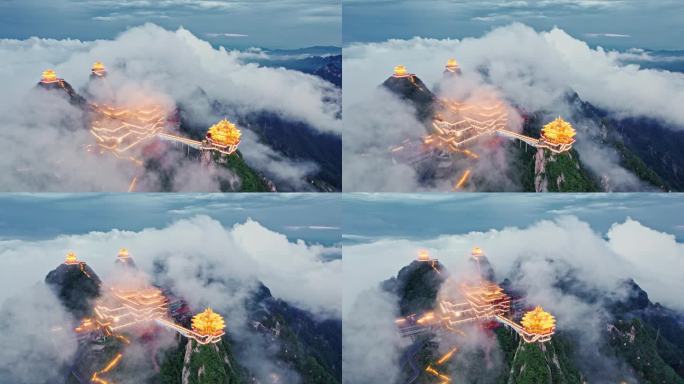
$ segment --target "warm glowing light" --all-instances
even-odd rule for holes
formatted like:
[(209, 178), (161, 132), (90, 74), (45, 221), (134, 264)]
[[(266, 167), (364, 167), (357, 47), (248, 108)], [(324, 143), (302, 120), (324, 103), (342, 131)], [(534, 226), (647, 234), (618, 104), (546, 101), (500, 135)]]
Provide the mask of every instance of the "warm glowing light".
[(393, 76), (398, 77), (403, 77), (408, 76), (408, 73), (405, 66), (403, 65), (398, 65), (394, 67), (394, 72)]
[(544, 311), (541, 306), (537, 306), (534, 310), (528, 312), (522, 317), (521, 323), (525, 330), (526, 331), (533, 334), (544, 335), (553, 333), (555, 330), (555, 318), (549, 313)]
[(447, 63), (446, 68), (449, 72), (454, 72), (458, 71), (459, 67), (459, 65), (455, 58), (450, 58)]
[(484, 256), (484, 254), (483, 250), (479, 247), (474, 247), (473, 249), (472, 247), (471, 255), (472, 257), (477, 258)]
[(75, 253), (73, 252), (68, 252), (65, 259), (65, 264), (71, 265), (75, 264), (79, 264), (79, 262)]
[(207, 308), (206, 310), (192, 317), (192, 330), (203, 336), (214, 336), (223, 335), (225, 326), (222, 316), (214, 312), (211, 308)]
[(91, 382), (101, 384), (110, 384), (110, 382), (99, 377), (101, 375), (107, 373), (117, 366), (122, 358), (122, 354), (118, 353), (102, 370), (92, 373)]
[(430, 257), (428, 251), (426, 250), (420, 250), (418, 253), (418, 261), (430, 261)]
[(575, 140), (576, 132), (572, 125), (564, 120), (560, 117), (547, 124), (542, 129), (542, 137), (547, 141), (553, 144), (572, 144)]
[[(444, 99), (440, 100), (441, 108), (434, 118), (432, 124), (433, 132), (430, 136), (430, 146), (445, 150), (454, 153), (463, 153), (464, 148), (476, 142), (479, 138), (493, 135), (500, 131), (505, 131), (508, 123), (508, 113), (506, 104), (501, 100), (493, 96), (487, 99), (462, 102)], [(478, 158), (470, 153), (464, 153), (470, 157)]]
[(416, 323), (420, 324), (424, 324), (432, 322), (435, 318), (434, 312), (429, 312), (425, 314), (416, 321)]
[(106, 73), (106, 69), (103, 63), (99, 61), (96, 61), (93, 65), (91, 70), (92, 74), (99, 76), (104, 76)]
[(114, 331), (149, 321), (157, 320), (166, 316), (168, 308), (168, 300), (162, 293), (160, 289), (153, 287), (148, 287), (141, 289), (126, 289), (112, 288), (109, 293), (96, 303), (94, 310), (99, 325), (111, 331)]
[(210, 127), (206, 135), (208, 141), (215, 146), (226, 148), (235, 147), (235, 148), (239, 145), (241, 136), (241, 131), (231, 122), (224, 118), (216, 124)]
[(471, 173), (471, 169), (467, 169), (462, 175), (459, 179), (454, 186), (453, 190), (456, 191), (462, 188), (466, 183), (469, 178)]
[(122, 248), (119, 250), (118, 257), (120, 259), (128, 259), (129, 257), (129, 251), (126, 249), (128, 248)]
[(41, 82), (46, 83), (50, 83), (57, 82), (58, 80), (57, 76), (55, 71), (51, 69), (46, 70), (42, 72)]

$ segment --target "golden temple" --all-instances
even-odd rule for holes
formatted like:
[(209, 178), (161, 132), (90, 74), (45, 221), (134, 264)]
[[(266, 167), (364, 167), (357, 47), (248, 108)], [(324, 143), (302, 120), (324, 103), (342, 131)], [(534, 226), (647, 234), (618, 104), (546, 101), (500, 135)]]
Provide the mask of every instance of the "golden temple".
[(41, 78), (41, 82), (46, 83), (51, 83), (56, 82), (60, 79), (57, 78), (56, 72), (52, 69), (48, 69), (44, 71), (43, 70)]
[(398, 65), (394, 67), (394, 71), (393, 76), (396, 77), (404, 77), (409, 75), (404, 65)]
[(192, 321), (192, 329), (197, 333), (204, 336), (213, 335), (222, 335), (224, 332), (225, 324), (222, 316), (214, 312), (211, 308), (207, 308), (206, 310), (193, 316)]
[(96, 61), (93, 65), (91, 70), (92, 74), (99, 76), (104, 76), (106, 73), (106, 69), (103, 63), (99, 61)]
[(66, 256), (65, 261), (64, 263), (68, 265), (79, 264), (79, 262), (75, 253), (73, 252), (68, 252)]
[(527, 332), (541, 335), (553, 333), (555, 330), (555, 318), (549, 313), (544, 311), (541, 306), (537, 306), (534, 310), (526, 312), (521, 321), (522, 325)]
[(572, 125), (564, 120), (560, 117), (547, 124), (542, 129), (542, 137), (547, 141), (553, 144), (572, 144), (575, 140), (576, 132)]
[(224, 118), (216, 124), (210, 127), (206, 135), (214, 144), (222, 146), (231, 146), (240, 144), (241, 132), (235, 125)]

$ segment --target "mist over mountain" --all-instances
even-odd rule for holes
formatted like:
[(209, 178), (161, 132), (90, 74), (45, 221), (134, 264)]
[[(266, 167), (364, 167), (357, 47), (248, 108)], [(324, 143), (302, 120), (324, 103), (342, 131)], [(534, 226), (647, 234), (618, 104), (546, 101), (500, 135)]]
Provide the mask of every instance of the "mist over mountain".
[[(557, 28), (547, 32), (537, 32), (520, 23), (494, 29), (482, 37), (459, 40), (418, 38), (372, 43), (352, 43), (344, 48), (345, 121), (349, 121), (343, 150), (345, 154), (345, 189), (352, 191), (413, 191), (457, 189), (459, 178), (464, 177), (464, 191), (631, 191), (680, 190), (680, 158), (675, 151), (684, 121), (671, 102), (681, 98), (682, 73), (634, 63), (638, 60), (656, 63), (671, 60), (646, 51), (618, 52), (595, 48)], [(491, 135), (470, 143), (459, 151), (438, 151), (431, 155), (417, 145), (433, 130), (428, 118), (437, 117), (445, 100), (488, 108), (493, 102), (482, 103), (482, 94), (489, 94), (503, 103), (508, 111), (506, 130), (531, 137), (539, 137), (543, 126), (559, 116), (572, 124), (577, 134), (572, 150), (560, 154), (537, 150), (515, 140)], [(447, 80), (442, 73), (449, 58), (456, 57), (462, 74)], [(393, 67), (402, 64), (410, 76), (390, 76)], [(363, 174), (377, 174), (383, 176), (369, 181)], [(405, 156), (391, 150), (404, 147)], [(463, 154), (464, 149), (474, 153), (480, 158)], [(374, 167), (382, 168), (383, 172), (372, 171)]]

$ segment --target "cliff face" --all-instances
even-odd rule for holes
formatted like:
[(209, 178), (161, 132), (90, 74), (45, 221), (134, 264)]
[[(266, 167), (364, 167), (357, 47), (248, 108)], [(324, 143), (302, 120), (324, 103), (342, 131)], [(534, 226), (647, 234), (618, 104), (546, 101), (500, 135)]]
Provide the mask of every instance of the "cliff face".
[(101, 280), (86, 263), (82, 262), (77, 264), (61, 264), (55, 269), (49, 272), (45, 279), (46, 284), (50, 286), (59, 298), (64, 306), (73, 314), (77, 320), (90, 314), (92, 310), (91, 305), (91, 301), (98, 297), (100, 293)]

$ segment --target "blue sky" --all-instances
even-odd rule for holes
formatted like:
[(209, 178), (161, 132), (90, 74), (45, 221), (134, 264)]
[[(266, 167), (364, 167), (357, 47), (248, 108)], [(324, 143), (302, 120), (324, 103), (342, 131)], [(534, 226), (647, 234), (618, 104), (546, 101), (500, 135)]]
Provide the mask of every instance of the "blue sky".
[(46, 239), (65, 234), (81, 234), (93, 231), (107, 231), (114, 229), (137, 231), (150, 227), (162, 228), (175, 221), (199, 215), (207, 215), (219, 221), (226, 227), (243, 222), (250, 217), (271, 230), (287, 235), (291, 239), (302, 239), (308, 242), (332, 245), (340, 242), (341, 204), (339, 196), (320, 194), (84, 194), (62, 195), (58, 194), (0, 194), (0, 239), (26, 239), (35, 240)]
[(459, 234), (514, 226), (522, 228), (527, 227), (543, 219), (551, 219), (564, 215), (572, 215), (590, 224), (595, 231), (605, 234), (612, 224), (624, 222), (626, 218), (630, 217), (651, 228), (672, 234), (681, 242), (684, 238), (684, 227), (680, 216), (684, 209), (684, 198), (677, 194), (532, 194), (484, 193), (484, 194), (345, 194), (343, 198), (344, 223), (343, 230), (344, 244), (371, 241), (385, 237), (398, 237), (411, 240), (432, 238), (444, 234)]
[(341, 45), (341, 5), (339, 0), (0, 0), (0, 38), (24, 39), (32, 36), (61, 39), (69, 38), (82, 40), (111, 39), (129, 27), (151, 22), (169, 29), (176, 29), (181, 25), (198, 36), (216, 45), (238, 48), (244, 48), (253, 46), (271, 48), (298, 48), (316, 45)]
[(496, 27), (516, 22), (524, 23), (538, 30), (548, 30), (556, 26), (593, 46), (599, 45), (616, 49), (637, 48), (663, 49), (672, 50), (684, 49), (684, 2), (679, 0), (483, 0), (343, 0), (343, 40), (346, 44), (352, 42), (384, 41), (390, 38), (406, 39), (416, 36), (438, 38), (450, 38), (477, 37)]

